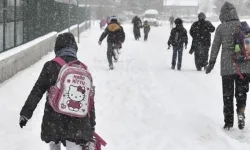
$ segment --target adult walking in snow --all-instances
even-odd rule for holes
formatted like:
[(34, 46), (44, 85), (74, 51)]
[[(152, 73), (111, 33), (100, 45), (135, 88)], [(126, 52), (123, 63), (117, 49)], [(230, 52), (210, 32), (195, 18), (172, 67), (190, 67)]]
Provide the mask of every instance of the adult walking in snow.
[(222, 22), (218, 27), (216, 31), (212, 47), (211, 54), (208, 67), (206, 73), (210, 73), (214, 66), (221, 47), (222, 45), (221, 60), (221, 66), (222, 86), (223, 90), (224, 114), (224, 123), (225, 121), (224, 129), (229, 130), (233, 127), (234, 121), (234, 94), (235, 92), (237, 111), (238, 121), (238, 125), (239, 129), (243, 129), (245, 125), (245, 111), (247, 96), (249, 89), (249, 81), (246, 79), (250, 78), (247, 76), (250, 72), (250, 61), (245, 61), (238, 64), (238, 68), (240, 69), (242, 74), (244, 78), (242, 79), (238, 74), (236, 69), (235, 69), (233, 56), (235, 55), (235, 37), (237, 30), (240, 25), (239, 18), (236, 9), (233, 4), (229, 3), (230, 2), (225, 2), (221, 9), (220, 14), (220, 21)]
[(140, 29), (142, 27), (142, 23), (141, 19), (137, 16), (136, 16), (132, 19), (133, 27), (133, 31), (135, 39), (135, 40), (139, 40), (141, 36)]
[(194, 22), (190, 30), (190, 35), (191, 35), (193, 39), (191, 49), (189, 53), (191, 54), (195, 53), (195, 64), (198, 71), (202, 71), (203, 66), (205, 71), (208, 64), (209, 51), (211, 44), (211, 33), (215, 31), (215, 28), (210, 21), (204, 20), (206, 19), (206, 15), (202, 12), (198, 14), (198, 21)]
[(173, 15), (171, 17), (170, 15), (169, 21), (170, 25), (170, 29), (174, 28), (173, 27), (173, 26), (175, 19)]
[[(61, 68), (61, 64), (54, 59), (54, 60), (46, 62), (37, 81), (36, 82), (22, 109), (20, 113), (20, 120), (19, 124), (21, 128), (27, 124), (28, 120), (32, 118), (33, 113), (44, 94), (47, 90), (48, 95), (46, 98), (45, 109), (41, 129), (41, 138), (43, 142), (49, 143), (50, 150), (60, 150), (60, 143), (63, 143), (67, 148), (67, 150), (83, 150), (82, 145), (86, 144), (86, 149), (89, 150), (93, 145), (92, 141), (93, 137), (93, 133), (95, 126), (95, 114), (94, 101), (92, 104), (94, 105), (86, 105), (88, 106), (92, 106), (89, 112), (89, 117), (80, 118), (60, 113), (53, 108), (49, 99), (53, 96), (50, 94), (55, 94), (55, 87), (52, 93), (52, 88), (57, 82)], [(77, 58), (77, 52), (78, 48), (74, 38), (73, 34), (69, 33), (59, 34), (57, 37), (54, 50), (56, 55), (57, 60), (61, 59), (61, 63), (76, 62)], [(90, 92), (85, 92), (85, 88), (78, 86), (72, 86), (77, 84), (72, 82), (71, 81), (68, 75), (67, 78), (67, 85), (64, 83), (64, 88), (70, 84), (68, 96), (70, 100), (67, 102), (67, 106), (60, 105), (60, 109), (68, 110), (73, 106), (75, 112), (77, 108), (80, 108), (80, 102), (73, 101), (73, 99), (79, 100), (85, 97), (90, 98), (86, 94)], [(59, 95), (60, 99), (61, 98), (66, 96)], [(80, 78), (77, 78), (78, 81), (82, 82)], [(63, 92), (68, 90), (62, 89)], [(66, 112), (68, 113), (74, 113), (73, 112)]]
[(122, 44), (125, 40), (125, 33), (122, 26), (119, 24), (116, 16), (111, 16), (110, 18), (110, 22), (105, 30), (102, 34), (99, 39), (99, 42), (100, 46), (102, 42), (107, 36), (107, 41), (108, 45), (107, 50), (107, 57), (109, 65), (110, 70), (112, 70), (114, 69), (113, 62), (112, 58), (114, 57), (115, 61), (118, 61), (118, 52), (119, 54), (118, 50), (121, 49), (122, 45)]
[(173, 48), (172, 65), (172, 67), (170, 68), (175, 69), (176, 63), (176, 59), (178, 54), (178, 60), (177, 69), (180, 70), (181, 70), (182, 63), (183, 47), (185, 43), (185, 49), (187, 48), (188, 40), (187, 32), (186, 30), (183, 26), (183, 21), (179, 18), (178, 17), (175, 21), (175, 23), (176, 27), (171, 30), (171, 33), (168, 42), (169, 49), (168, 47), (169, 50), (172, 44)]

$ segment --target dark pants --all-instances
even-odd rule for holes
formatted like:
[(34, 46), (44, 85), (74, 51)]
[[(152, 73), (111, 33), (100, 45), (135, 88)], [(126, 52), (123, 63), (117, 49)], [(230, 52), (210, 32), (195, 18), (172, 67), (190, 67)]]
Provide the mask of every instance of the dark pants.
[(117, 49), (118, 49), (119, 45), (120, 44), (108, 43), (107, 52), (107, 57), (109, 65), (109, 66), (113, 66), (113, 62), (112, 57), (115, 56), (114, 50)]
[(209, 46), (198, 46), (196, 50), (195, 51), (195, 64), (197, 69), (202, 69), (200, 68), (204, 67), (208, 65), (209, 49)]
[(150, 32), (144, 32), (144, 41), (147, 41), (148, 37), (148, 33)]
[(134, 27), (133, 31), (134, 33), (135, 40), (139, 40), (139, 39), (141, 36), (140, 31), (140, 27)]
[(178, 54), (178, 62), (177, 66), (180, 70), (182, 63), (182, 57), (183, 51), (183, 47), (173, 47), (173, 51), (172, 62), (172, 67), (175, 67), (176, 66), (176, 62), (177, 56)]
[(223, 97), (224, 106), (223, 110), (224, 114), (224, 119), (225, 123), (229, 124), (233, 124), (234, 120), (234, 92), (236, 98), (237, 114), (243, 114), (244, 116), (244, 111), (246, 106), (247, 94), (247, 93), (249, 90), (249, 78), (245, 76), (244, 80), (241, 79), (237, 76), (239, 75), (228, 75), (226, 76), (222, 76)]

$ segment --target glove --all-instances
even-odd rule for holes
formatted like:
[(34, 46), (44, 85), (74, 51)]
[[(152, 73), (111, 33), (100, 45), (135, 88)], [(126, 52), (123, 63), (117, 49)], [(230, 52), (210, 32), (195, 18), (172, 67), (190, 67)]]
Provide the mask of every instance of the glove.
[(100, 41), (97, 43), (100, 45), (103, 43)]
[(170, 44), (169, 46), (168, 44), (168, 51), (171, 47)]
[(28, 119), (24, 116), (20, 116), (19, 123), (19, 124), (22, 129), (24, 125), (25, 127), (28, 121)]
[(214, 68), (215, 62), (214, 61), (210, 61), (208, 66), (206, 70), (206, 74), (209, 74), (212, 70)]
[(84, 147), (84, 150), (95, 150), (96, 147), (94, 141), (93, 142), (91, 141), (92, 142), (87, 142)]
[(193, 53), (192, 49), (191, 51), (190, 49), (189, 54), (192, 55)]

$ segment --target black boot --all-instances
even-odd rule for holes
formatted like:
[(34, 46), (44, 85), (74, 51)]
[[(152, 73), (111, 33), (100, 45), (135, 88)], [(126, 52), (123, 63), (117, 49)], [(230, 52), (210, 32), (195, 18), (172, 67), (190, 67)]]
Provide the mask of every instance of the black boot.
[(174, 70), (175, 68), (175, 66), (172, 66), (171, 69)]
[(224, 127), (222, 127), (226, 130), (231, 130), (233, 128), (233, 124), (229, 123), (225, 123)]
[(245, 116), (241, 114), (238, 114), (238, 128), (241, 130), (243, 130), (245, 126)]

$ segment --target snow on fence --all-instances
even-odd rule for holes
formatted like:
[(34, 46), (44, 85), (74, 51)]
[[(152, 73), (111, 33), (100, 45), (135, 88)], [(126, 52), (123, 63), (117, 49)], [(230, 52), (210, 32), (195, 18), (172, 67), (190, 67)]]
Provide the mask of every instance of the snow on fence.
[[(9, 50), (0, 54), (0, 83), (1, 83), (10, 78), (20, 71), (32, 65), (42, 58), (42, 57), (50, 52), (54, 49), (55, 40), (58, 34), (66, 32), (68, 32), (68, 29), (65, 29), (65, 30), (59, 33), (55, 32), (52, 32), (48, 34), (34, 40), (22, 45)], [(80, 29), (80, 33), (89, 28), (90, 27), (90, 23), (89, 21), (81, 24), (79, 25)], [(75, 25), (70, 28), (70, 32), (71, 32), (76, 36), (77, 36), (78, 30), (77, 25)]]

